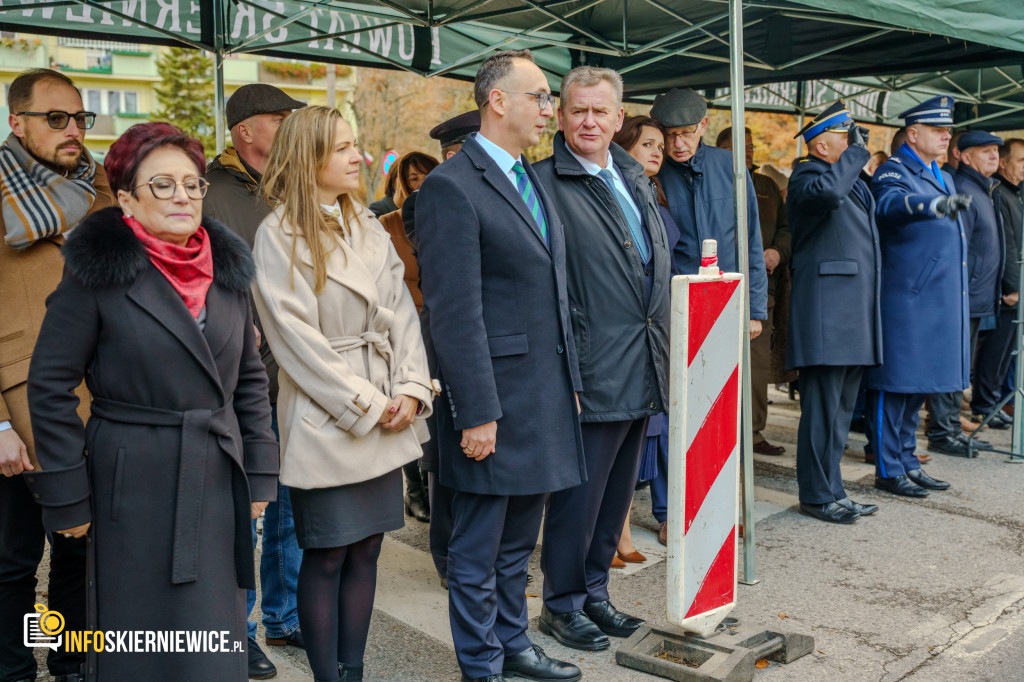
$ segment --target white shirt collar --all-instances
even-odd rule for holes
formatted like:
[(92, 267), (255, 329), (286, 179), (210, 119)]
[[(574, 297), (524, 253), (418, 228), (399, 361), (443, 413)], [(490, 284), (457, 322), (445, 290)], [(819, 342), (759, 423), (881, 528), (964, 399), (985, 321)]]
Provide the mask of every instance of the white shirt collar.
[(604, 170), (610, 171), (615, 176), (619, 176), (614, 166), (610, 149), (607, 153), (607, 161), (605, 166), (600, 165), (575, 153), (567, 143), (563, 139), (563, 143), (568, 151), (581, 165), (585, 171), (591, 175), (598, 175), (599, 171)]

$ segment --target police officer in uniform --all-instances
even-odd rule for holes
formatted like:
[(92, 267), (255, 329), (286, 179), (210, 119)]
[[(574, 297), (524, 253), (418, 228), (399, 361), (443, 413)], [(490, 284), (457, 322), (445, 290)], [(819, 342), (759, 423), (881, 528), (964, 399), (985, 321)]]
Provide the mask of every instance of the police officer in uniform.
[(872, 183), (882, 256), (881, 314), (883, 329), (883, 365), (868, 371), (866, 422), (876, 461), (876, 488), (899, 495), (920, 498), (950, 485), (926, 475), (915, 455), (918, 412), (927, 394), (961, 391), (969, 385), (967, 248), (964, 229), (957, 215), (972, 203), (969, 197), (956, 193), (952, 177), (939, 169), (937, 162), (949, 145), (954, 98), (939, 95), (900, 114), (907, 127), (907, 141), (875, 172)]
[(816, 117), (801, 130), (809, 155), (797, 161), (789, 185), (787, 207), (792, 234), (792, 287), (786, 368), (800, 370), (801, 415), (798, 429), (797, 472), (801, 512), (826, 522), (847, 524), (878, 510), (876, 505), (853, 503), (845, 493), (839, 465), (865, 366), (881, 365), (882, 357), (879, 299), (881, 257), (874, 215), (875, 200), (858, 174), (871, 155), (867, 148), (868, 131), (855, 124), (841, 99)]

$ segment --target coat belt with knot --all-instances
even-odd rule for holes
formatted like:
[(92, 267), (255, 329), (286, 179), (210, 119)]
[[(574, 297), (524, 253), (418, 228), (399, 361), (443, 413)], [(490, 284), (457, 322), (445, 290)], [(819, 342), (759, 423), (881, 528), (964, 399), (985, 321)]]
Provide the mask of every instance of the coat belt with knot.
[[(152, 426), (181, 426), (181, 443), (177, 494), (176, 498), (172, 564), (172, 584), (196, 582), (199, 541), (199, 532), (206, 465), (207, 439), (211, 433), (218, 438), (221, 449), (228, 453), (242, 453), (233, 432), (236, 422), (232, 401), (217, 410), (203, 409), (177, 411), (130, 404), (95, 396), (91, 406), (92, 415), (107, 420), (121, 423)], [(242, 524), (246, 537), (250, 538), (250, 524)]]
[[(330, 337), (328, 340), (332, 349), (339, 353), (359, 348), (365, 346), (373, 346), (385, 361), (389, 370), (393, 365), (393, 350), (390, 342), (389, 331), (396, 314), (390, 309), (382, 307), (377, 307), (372, 314), (368, 326), (368, 330), (358, 335), (337, 337)], [(372, 375), (369, 380), (374, 381)], [(385, 389), (390, 391), (390, 386)], [(390, 384), (390, 380), (385, 383)]]

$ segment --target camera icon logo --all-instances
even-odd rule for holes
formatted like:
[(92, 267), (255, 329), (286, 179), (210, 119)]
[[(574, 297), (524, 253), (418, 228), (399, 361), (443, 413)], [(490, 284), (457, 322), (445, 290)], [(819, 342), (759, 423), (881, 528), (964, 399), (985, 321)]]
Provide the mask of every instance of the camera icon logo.
[(63, 637), (62, 633), (65, 627), (65, 620), (62, 614), (56, 611), (48, 610), (45, 605), (36, 603), (34, 607), (34, 613), (24, 615), (24, 647), (47, 647), (56, 652), (63, 642)]

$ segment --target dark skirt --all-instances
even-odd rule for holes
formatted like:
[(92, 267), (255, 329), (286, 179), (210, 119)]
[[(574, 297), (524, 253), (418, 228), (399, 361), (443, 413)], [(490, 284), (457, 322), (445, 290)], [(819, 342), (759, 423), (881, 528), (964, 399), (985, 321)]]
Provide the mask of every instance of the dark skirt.
[(354, 484), (316, 489), (289, 488), (298, 543), (301, 549), (339, 547), (348, 545), (373, 535), (399, 529), (404, 526), (403, 487), (402, 469), (398, 468), (374, 479)]

